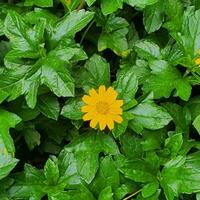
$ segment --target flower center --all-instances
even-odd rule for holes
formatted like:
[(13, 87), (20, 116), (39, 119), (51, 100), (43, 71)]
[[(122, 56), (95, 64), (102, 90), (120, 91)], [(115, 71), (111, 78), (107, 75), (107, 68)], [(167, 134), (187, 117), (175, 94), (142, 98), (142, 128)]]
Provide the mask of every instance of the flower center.
[(97, 112), (101, 114), (105, 114), (104, 115), (108, 113), (109, 111), (109, 104), (108, 103), (103, 101), (99, 101), (98, 103), (97, 101), (96, 108)]

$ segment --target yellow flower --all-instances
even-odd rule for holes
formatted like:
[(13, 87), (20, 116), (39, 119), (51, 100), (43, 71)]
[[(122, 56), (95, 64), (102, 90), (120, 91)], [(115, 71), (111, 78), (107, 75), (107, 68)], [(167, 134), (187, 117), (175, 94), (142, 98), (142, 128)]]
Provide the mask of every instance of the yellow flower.
[(84, 95), (82, 99), (82, 100), (86, 105), (82, 106), (81, 111), (86, 114), (83, 115), (83, 120), (86, 121), (90, 121), (90, 127), (95, 128), (99, 123), (99, 126), (100, 130), (104, 130), (106, 128), (106, 124), (111, 131), (114, 127), (114, 122), (121, 123), (123, 120), (121, 116), (122, 114), (122, 110), (121, 106), (123, 105), (123, 100), (117, 100), (117, 92), (111, 87), (110, 87), (106, 90), (105, 86), (101, 85), (98, 90), (98, 92), (94, 89), (90, 89), (89, 91), (89, 95)]
[(200, 65), (200, 58), (197, 58), (195, 61), (196, 66), (197, 65)]

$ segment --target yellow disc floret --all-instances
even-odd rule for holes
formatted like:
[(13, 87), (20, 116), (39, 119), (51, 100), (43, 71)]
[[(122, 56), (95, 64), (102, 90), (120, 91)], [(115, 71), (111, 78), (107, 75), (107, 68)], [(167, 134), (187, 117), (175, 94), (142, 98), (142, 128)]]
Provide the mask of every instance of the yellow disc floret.
[(104, 130), (107, 125), (111, 131), (114, 127), (114, 122), (121, 123), (123, 120), (121, 116), (122, 114), (122, 110), (121, 106), (123, 105), (123, 100), (117, 100), (117, 93), (114, 89), (114, 88), (110, 87), (106, 90), (105, 86), (101, 85), (98, 90), (98, 92), (94, 89), (90, 89), (89, 91), (89, 95), (84, 95), (82, 99), (82, 100), (86, 105), (82, 106), (81, 111), (84, 113), (83, 118), (84, 121), (90, 121), (90, 127), (95, 128), (99, 123), (99, 126), (100, 130)]

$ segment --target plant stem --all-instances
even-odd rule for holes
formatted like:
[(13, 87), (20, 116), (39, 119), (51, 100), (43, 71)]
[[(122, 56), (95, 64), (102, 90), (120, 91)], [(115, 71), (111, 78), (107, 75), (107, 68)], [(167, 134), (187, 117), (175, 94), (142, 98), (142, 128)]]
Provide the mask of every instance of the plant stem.
[(91, 27), (94, 23), (94, 19), (89, 25), (86, 30), (85, 30), (81, 39), (80, 44), (81, 45), (87, 33)]
[(81, 2), (78, 7), (77, 10), (77, 11), (81, 10), (84, 6), (85, 4), (85, 0), (81, 0)]
[(137, 191), (125, 198), (122, 200), (127, 200), (136, 195), (142, 191), (142, 189), (141, 189)]

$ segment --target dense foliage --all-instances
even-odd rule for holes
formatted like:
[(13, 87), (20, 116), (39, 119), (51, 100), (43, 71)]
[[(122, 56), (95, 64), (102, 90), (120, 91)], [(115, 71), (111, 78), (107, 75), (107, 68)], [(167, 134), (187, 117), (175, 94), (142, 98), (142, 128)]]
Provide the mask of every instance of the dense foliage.
[[(42, 199), (57, 200), (115, 200), (126, 199), (149, 200), (200, 200), (200, 86), (200, 1), (195, 0), (15, 0), (1, 0), (0, 7), (0, 187), (0, 200), (38, 200)], [(83, 104), (81, 98), (92, 88), (97, 89), (100, 85), (111, 86), (118, 92), (119, 99), (124, 100), (123, 111), (123, 123), (116, 123), (113, 130), (106, 129), (102, 131), (90, 128), (88, 123), (82, 120), (83, 114), (80, 109)]]

